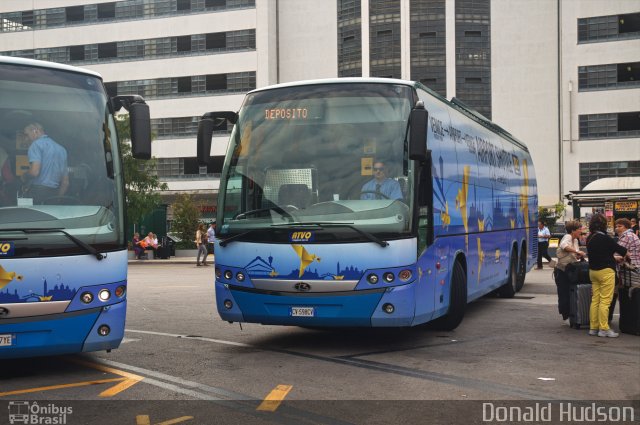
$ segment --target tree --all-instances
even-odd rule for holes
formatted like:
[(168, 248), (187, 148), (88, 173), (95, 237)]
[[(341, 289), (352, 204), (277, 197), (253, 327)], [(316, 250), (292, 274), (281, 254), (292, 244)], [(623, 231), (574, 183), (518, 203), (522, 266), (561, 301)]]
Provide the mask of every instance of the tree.
[(199, 210), (190, 195), (184, 194), (178, 197), (177, 201), (172, 206), (174, 219), (172, 225), (172, 231), (178, 234), (182, 241), (177, 244), (177, 248), (185, 249), (194, 248), (195, 233), (199, 224)]
[(543, 221), (544, 225), (548, 227), (552, 227), (558, 220), (564, 216), (565, 206), (561, 201), (553, 206), (549, 207), (538, 206), (538, 219)]
[(123, 167), (125, 186), (125, 201), (127, 214), (127, 218), (130, 223), (139, 224), (143, 217), (149, 214), (161, 204), (161, 198), (157, 190), (167, 190), (167, 185), (159, 180), (156, 174), (156, 162), (155, 157), (148, 161), (141, 161), (133, 158), (130, 143), (130, 131), (129, 118), (128, 114), (121, 114), (116, 117), (116, 124), (120, 142), (120, 149), (123, 160)]

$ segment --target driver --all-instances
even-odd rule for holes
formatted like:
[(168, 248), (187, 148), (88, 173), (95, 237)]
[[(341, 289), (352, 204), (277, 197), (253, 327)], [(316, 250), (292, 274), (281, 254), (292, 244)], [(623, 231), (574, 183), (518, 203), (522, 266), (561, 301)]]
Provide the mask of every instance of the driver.
[(374, 160), (373, 171), (374, 178), (364, 184), (361, 191), (361, 199), (365, 200), (382, 199), (402, 200), (403, 198), (402, 192), (399, 184), (396, 180), (386, 177), (386, 170), (384, 162), (381, 160)]
[(24, 128), (24, 135), (32, 142), (28, 150), (29, 170), (24, 176), (33, 178), (29, 190), (29, 194), (33, 199), (34, 204), (41, 204), (49, 198), (59, 196), (63, 196), (66, 192), (69, 185), (68, 169), (67, 164), (67, 152), (65, 148), (60, 145), (47, 135), (45, 133), (41, 124), (37, 123), (31, 123)]

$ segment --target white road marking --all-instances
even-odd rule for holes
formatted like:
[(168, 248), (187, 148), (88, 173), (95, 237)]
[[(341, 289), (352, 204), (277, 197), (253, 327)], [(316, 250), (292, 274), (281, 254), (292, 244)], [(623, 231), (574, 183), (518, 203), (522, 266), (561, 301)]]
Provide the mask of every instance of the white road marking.
[(241, 347), (252, 348), (257, 348), (257, 347), (247, 344), (230, 341), (209, 338), (203, 337), (193, 337), (185, 335), (165, 333), (161, 332), (149, 331), (140, 330), (126, 329), (125, 331), (127, 332), (145, 334), (163, 336), (184, 338), (188, 339), (205, 341), (210, 342), (221, 344)]

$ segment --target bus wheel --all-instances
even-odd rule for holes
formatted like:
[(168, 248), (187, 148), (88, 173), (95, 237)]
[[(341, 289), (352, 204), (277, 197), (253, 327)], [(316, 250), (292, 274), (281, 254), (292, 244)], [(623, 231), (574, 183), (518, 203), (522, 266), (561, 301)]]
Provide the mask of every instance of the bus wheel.
[(504, 298), (513, 298), (516, 292), (518, 275), (517, 266), (518, 259), (517, 258), (517, 253), (518, 252), (514, 251), (511, 256), (509, 272), (509, 276), (506, 283), (499, 288), (497, 292), (498, 296)]
[(467, 276), (460, 262), (456, 261), (454, 264), (451, 282), (449, 310), (447, 314), (429, 323), (429, 328), (437, 330), (450, 331), (456, 328), (462, 321), (465, 313), (467, 302)]
[(516, 288), (516, 292), (519, 292), (523, 287), (525, 282), (526, 272), (526, 253), (523, 247), (519, 256), (517, 272)]

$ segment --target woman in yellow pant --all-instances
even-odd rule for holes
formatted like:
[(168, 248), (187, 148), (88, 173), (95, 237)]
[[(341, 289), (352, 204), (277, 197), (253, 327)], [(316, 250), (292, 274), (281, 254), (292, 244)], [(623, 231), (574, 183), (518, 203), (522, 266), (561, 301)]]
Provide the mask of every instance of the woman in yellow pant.
[(606, 234), (607, 224), (606, 218), (601, 214), (595, 214), (592, 218), (589, 225), (590, 235), (587, 241), (587, 248), (589, 259), (589, 274), (592, 285), (592, 299), (590, 309), (590, 326), (589, 335), (603, 337), (619, 337), (618, 333), (611, 330), (608, 323), (609, 309), (613, 296), (615, 281), (615, 274), (616, 264), (613, 253), (617, 253), (624, 257), (627, 253), (627, 249), (619, 245), (610, 237)]

